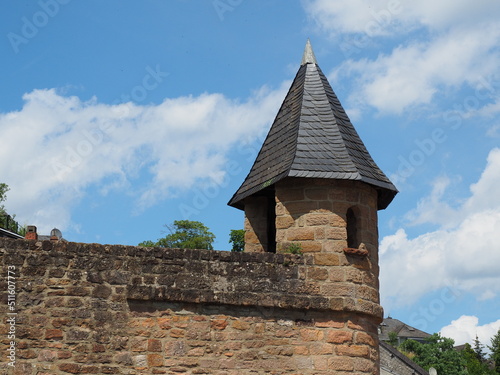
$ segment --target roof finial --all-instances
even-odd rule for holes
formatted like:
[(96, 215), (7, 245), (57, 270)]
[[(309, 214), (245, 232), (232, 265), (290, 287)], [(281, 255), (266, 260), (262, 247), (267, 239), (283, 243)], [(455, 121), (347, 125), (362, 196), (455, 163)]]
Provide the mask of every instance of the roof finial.
[(310, 42), (309, 38), (308, 38), (304, 51), (304, 52), (301, 64), (302, 65), (309, 64), (307, 63), (317, 64), (316, 58), (313, 51), (312, 46)]

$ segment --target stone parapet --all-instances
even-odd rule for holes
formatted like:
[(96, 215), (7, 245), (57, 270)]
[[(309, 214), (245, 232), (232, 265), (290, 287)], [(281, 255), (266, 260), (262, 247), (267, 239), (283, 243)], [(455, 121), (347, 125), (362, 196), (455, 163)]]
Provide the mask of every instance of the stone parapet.
[[(0, 254), (3, 276), (11, 269), (15, 278), (15, 310), (8, 310), (9, 288), (6, 277), (0, 281), (1, 300), (0, 349), (3, 356), (0, 372), (25, 375), (94, 373), (101, 374), (254, 374), (335, 374), (338, 367), (350, 372), (375, 374), (377, 365), (376, 328), (382, 316), (373, 279), (361, 272), (364, 260), (343, 258), (340, 254), (317, 253), (300, 255), (261, 253), (237, 253), (203, 250), (148, 248), (125, 246), (0, 239)], [(7, 355), (10, 342), (8, 335), (10, 326), (6, 316), (9, 311), (17, 312), (15, 328), (16, 361), (14, 369), (9, 369)]]

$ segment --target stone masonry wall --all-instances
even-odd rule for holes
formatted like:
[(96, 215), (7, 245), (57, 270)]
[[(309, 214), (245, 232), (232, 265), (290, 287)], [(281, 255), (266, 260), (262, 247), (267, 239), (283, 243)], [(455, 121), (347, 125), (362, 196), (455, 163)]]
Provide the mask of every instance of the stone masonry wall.
[(302, 255), (255, 253), (236, 253), (202, 250), (168, 249), (0, 239), (1, 291), (0, 314), (0, 373), (25, 375), (94, 374), (209, 374), (217, 375), (282, 374), (308, 375), (319, 374), (378, 374), (378, 348), (377, 327), (383, 312), (374, 300), (373, 289), (364, 285), (365, 274), (357, 272), (359, 264), (355, 262), (338, 270), (338, 257), (320, 253)]
[[(338, 258), (336, 266), (347, 266), (344, 270), (338, 269), (339, 273), (355, 273), (357, 277), (362, 277), (364, 284), (372, 288), (373, 295), (372, 302), (379, 303), (378, 294), (378, 277), (379, 273), (378, 254), (377, 192), (373, 187), (358, 181), (353, 181), (292, 178), (288, 178), (276, 184), (276, 240), (278, 244), (278, 251), (282, 251), (292, 243), (300, 244), (303, 253), (317, 253), (328, 254), (333, 260)], [(357, 223), (356, 228), (358, 241), (368, 254), (363, 257), (356, 257), (344, 250), (348, 247), (347, 236), (347, 224), (346, 213), (349, 208), (353, 209), (356, 214)]]
[[(252, 197), (251, 199), (247, 199), (245, 206), (245, 218), (244, 222), (245, 236), (245, 252), (264, 252), (268, 245), (269, 240), (268, 235), (268, 226), (267, 209), (268, 199), (265, 197)], [(273, 237), (272, 241), (276, 241)]]
[[(277, 242), (283, 246), (293, 242), (300, 243), (303, 252), (341, 253), (347, 247), (346, 212), (351, 207), (355, 207), (358, 214), (357, 220), (360, 242), (364, 243), (371, 255), (376, 256), (378, 247), (377, 200), (377, 193), (375, 189), (365, 183), (354, 181), (316, 179), (290, 178), (276, 183), (276, 212)], [(377, 264), (378, 258), (374, 257), (372, 262)]]

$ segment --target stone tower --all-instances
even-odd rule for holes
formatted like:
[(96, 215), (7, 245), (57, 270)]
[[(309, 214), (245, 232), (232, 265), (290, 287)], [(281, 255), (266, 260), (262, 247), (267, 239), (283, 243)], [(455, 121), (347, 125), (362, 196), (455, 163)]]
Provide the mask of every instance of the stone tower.
[(245, 252), (283, 252), (293, 243), (300, 245), (302, 252), (327, 253), (347, 253), (360, 256), (368, 256), (373, 266), (377, 266), (378, 231), (377, 226), (377, 210), (386, 208), (397, 193), (397, 189), (374, 162), (357, 133), (317, 62), (308, 39), (300, 68), (248, 175), (228, 204), (245, 211)]
[[(379, 303), (378, 228), (376, 211), (386, 208), (397, 194), (397, 189), (374, 162), (349, 119), (328, 81), (318, 65), (309, 40), (304, 53), (301, 65), (258, 155), (247, 177), (228, 204), (245, 211), (245, 252), (286, 252), (293, 244), (312, 257), (312, 264), (330, 266), (327, 274), (320, 275), (326, 282), (319, 292), (338, 298), (338, 306), (331, 306), (334, 310), (347, 312), (347, 317), (361, 317), (367, 324), (362, 328), (372, 337), (377, 337), (376, 327), (382, 321), (383, 311)], [(378, 356), (378, 345), (375, 341), (371, 345), (375, 353), (369, 357), (376, 363)], [(346, 315), (338, 315), (340, 325), (346, 319)], [(355, 340), (348, 345), (357, 346)], [(315, 272), (314, 266), (309, 272)]]

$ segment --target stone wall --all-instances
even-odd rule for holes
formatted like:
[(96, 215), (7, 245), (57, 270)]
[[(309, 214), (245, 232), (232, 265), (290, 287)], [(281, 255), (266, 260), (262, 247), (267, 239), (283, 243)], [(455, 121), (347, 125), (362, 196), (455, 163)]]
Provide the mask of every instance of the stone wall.
[(362, 242), (374, 257), (373, 263), (377, 263), (376, 255), (378, 247), (377, 200), (377, 191), (369, 185), (358, 181), (350, 181), (317, 179), (289, 178), (276, 183), (276, 241), (283, 247), (290, 243), (300, 243), (303, 252), (342, 253), (347, 246), (347, 225), (346, 214), (349, 208), (353, 208), (357, 215), (357, 223), (356, 227), (358, 247)]
[(261, 374), (378, 374), (378, 348), (377, 327), (382, 315), (371, 274), (364, 269), (361, 260), (344, 257), (340, 266), (338, 254), (305, 254), (236, 253), (202, 250), (168, 249), (0, 239), (1, 291), (0, 351), (2, 358), (0, 373), (30, 375), (68, 374), (194, 374), (232, 375)]
[(406, 356), (390, 345), (380, 340), (380, 361), (381, 375), (429, 375), (429, 373), (408, 358)]

